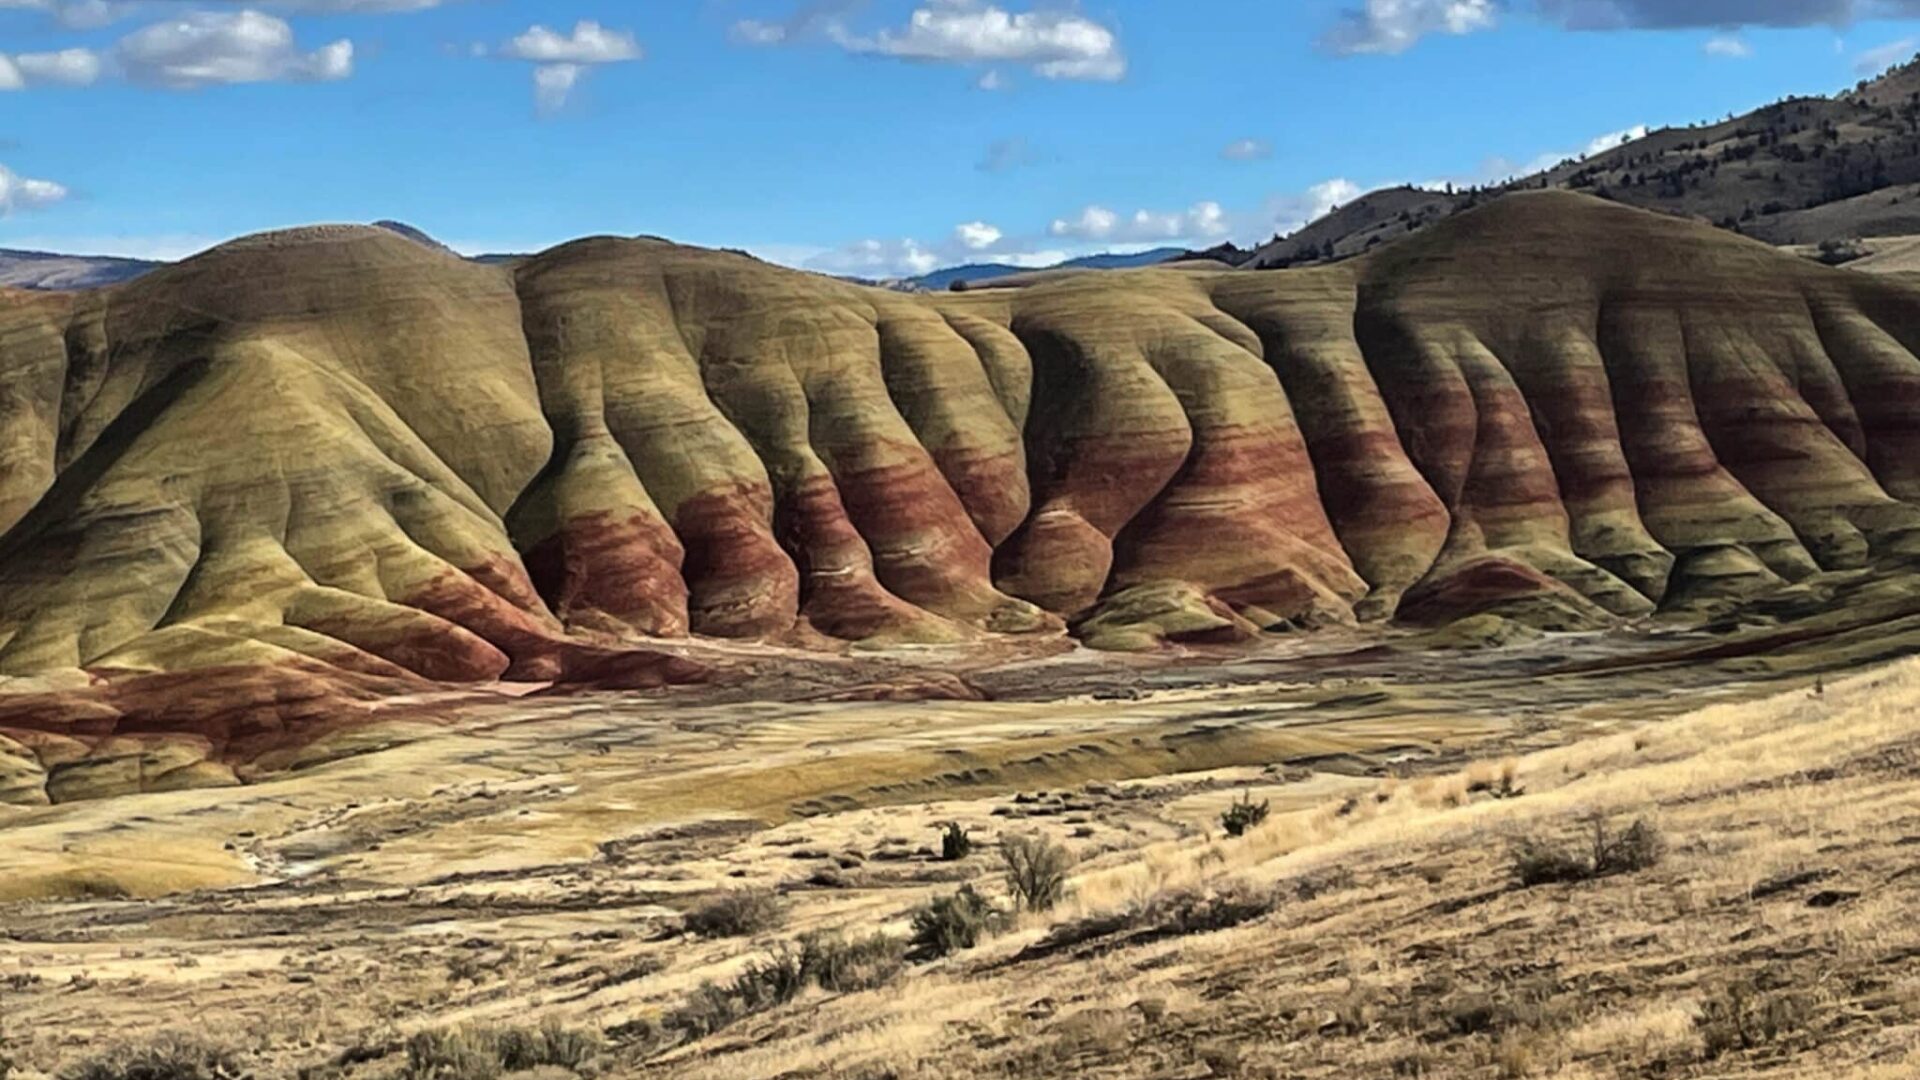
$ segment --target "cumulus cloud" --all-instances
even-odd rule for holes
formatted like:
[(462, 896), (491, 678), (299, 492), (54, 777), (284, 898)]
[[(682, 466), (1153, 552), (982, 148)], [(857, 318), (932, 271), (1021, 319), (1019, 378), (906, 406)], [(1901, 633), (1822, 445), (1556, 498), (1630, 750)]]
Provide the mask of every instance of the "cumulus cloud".
[(34, 86), (52, 85), (81, 86), (90, 85), (100, 77), (102, 66), (100, 56), (90, 50), (77, 48), (58, 52), (9, 55), (0, 52), (0, 91), (22, 90)]
[(1055, 219), (1048, 228), (1049, 235), (1059, 238), (1130, 243), (1163, 241), (1215, 239), (1227, 235), (1230, 230), (1224, 210), (1218, 202), (1202, 201), (1183, 211), (1163, 212), (1141, 209), (1126, 217), (1101, 205), (1089, 205), (1072, 217)]
[(67, 197), (69, 191), (62, 185), (51, 181), (20, 176), (4, 165), (0, 165), (0, 217), (5, 217), (17, 210), (35, 210), (58, 203)]
[(1343, 11), (1322, 40), (1322, 46), (1339, 55), (1374, 54), (1400, 54), (1426, 36), (1438, 33), (1461, 35), (1493, 28), (1497, 24), (1500, 4), (1497, 0), (1366, 0), (1364, 6)]
[(98, 80), (102, 70), (101, 58), (90, 49), (74, 48), (57, 52), (21, 54), (12, 58), (14, 65), (27, 82), (35, 84), (55, 84), (73, 86), (87, 86)]
[(814, 255), (803, 262), (805, 268), (832, 274), (879, 279), (914, 276), (928, 273), (940, 266), (941, 260), (937, 253), (909, 238), (897, 240), (865, 239), (838, 249)]
[(305, 53), (296, 47), (292, 28), (281, 18), (250, 10), (235, 12), (195, 11), (145, 27), (122, 38), (112, 49), (113, 64), (131, 81), (174, 89), (191, 89), (209, 85), (285, 81), (334, 81), (349, 77), (353, 69), (353, 42), (343, 39)]
[[(536, 105), (542, 113), (552, 114), (563, 108), (589, 69), (594, 66), (637, 61), (644, 57), (644, 51), (632, 32), (609, 29), (592, 20), (581, 20), (565, 35), (538, 23), (493, 51), (498, 57), (535, 63), (532, 76)], [(475, 51), (485, 55), (484, 46)]]
[[(1020, 66), (1047, 80), (1116, 81), (1126, 76), (1127, 62), (1117, 34), (1109, 27), (1071, 8), (1013, 11), (983, 0), (930, 0), (910, 13), (906, 25), (865, 32), (853, 31), (842, 18), (843, 5), (814, 5), (784, 24), (745, 19), (734, 24), (731, 35), (736, 42), (761, 46), (786, 44), (818, 35), (850, 53), (929, 63)], [(979, 86), (998, 86), (1003, 76), (989, 71)]]
[(1243, 138), (1229, 143), (1221, 150), (1221, 158), (1232, 161), (1247, 161), (1264, 160), (1273, 157), (1273, 148), (1271, 143), (1264, 140), (1249, 138)]
[(577, 22), (570, 34), (563, 35), (543, 25), (535, 25), (509, 41), (500, 51), (501, 56), (541, 63), (599, 64), (639, 60), (643, 53), (633, 34), (629, 32), (610, 30), (591, 20)]
[(1745, 39), (1736, 34), (1720, 34), (1709, 38), (1703, 45), (1703, 52), (1709, 56), (1730, 59), (1744, 59), (1753, 56), (1752, 48)]
[(983, 221), (976, 221), (957, 225), (954, 231), (955, 240), (970, 251), (982, 251), (992, 247), (1001, 240), (1004, 234), (999, 228)]

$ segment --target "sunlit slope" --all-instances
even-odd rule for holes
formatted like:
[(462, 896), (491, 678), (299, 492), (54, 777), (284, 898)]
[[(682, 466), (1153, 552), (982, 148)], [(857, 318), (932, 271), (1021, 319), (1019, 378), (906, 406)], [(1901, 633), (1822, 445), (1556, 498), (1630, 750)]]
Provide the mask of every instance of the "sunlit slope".
[(244, 239), (109, 291), (0, 298), (0, 675), (314, 662), (383, 678), (566, 680), (645, 640), (694, 634), (819, 645), (831, 640), (928, 641), (1073, 628), (1095, 644), (1124, 647), (1374, 618), (1430, 622), (1490, 609), (1566, 628), (1708, 602), (1913, 552), (1920, 519), (1920, 292), (1898, 281), (1832, 271), (1724, 233), (1569, 193), (1512, 195), (1360, 261), (1297, 273), (1117, 271), (953, 296), (900, 295), (653, 240), (580, 240), (508, 268), (470, 265), (379, 229), (324, 228)]

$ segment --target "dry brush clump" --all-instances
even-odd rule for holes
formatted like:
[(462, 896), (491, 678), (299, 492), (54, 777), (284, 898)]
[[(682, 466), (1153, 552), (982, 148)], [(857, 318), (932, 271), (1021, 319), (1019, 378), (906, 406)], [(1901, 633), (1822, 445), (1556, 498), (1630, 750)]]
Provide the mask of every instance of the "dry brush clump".
[(905, 965), (906, 943), (883, 933), (853, 940), (835, 932), (804, 935), (797, 943), (785, 943), (747, 964), (740, 974), (725, 983), (703, 982), (681, 1004), (660, 1018), (659, 1032), (685, 1042), (704, 1038), (746, 1018), (792, 1002), (811, 985), (834, 994), (874, 989), (893, 981)]
[(941, 860), (950, 862), (963, 860), (971, 854), (974, 845), (971, 836), (962, 824), (955, 822), (942, 822), (937, 827), (941, 833)]
[(569, 1027), (551, 1018), (537, 1027), (469, 1025), (417, 1033), (406, 1042), (407, 1061), (400, 1071), (400, 1080), (491, 1080), (502, 1075), (542, 1068), (559, 1069), (577, 1074), (587, 1070), (605, 1049), (605, 1040), (595, 1031)]
[(686, 914), (684, 924), (687, 931), (697, 936), (707, 938), (744, 937), (768, 932), (784, 924), (787, 909), (772, 891), (756, 889), (739, 889), (726, 892), (705, 902)]
[(909, 957), (924, 963), (973, 948), (1005, 924), (1006, 915), (967, 884), (953, 894), (935, 898), (912, 912)]
[(1076, 862), (1073, 855), (1062, 846), (1038, 835), (1013, 835), (1002, 838), (999, 849), (1008, 888), (1020, 905), (1030, 912), (1043, 912), (1053, 909), (1067, 894), (1069, 873)]
[(1596, 815), (1591, 820), (1587, 847), (1582, 852), (1536, 835), (1523, 835), (1515, 840), (1509, 854), (1514, 880), (1523, 888), (1556, 883), (1574, 883), (1642, 871), (1656, 866), (1666, 853), (1664, 839), (1656, 828), (1644, 819), (1634, 821), (1627, 829), (1616, 832), (1604, 817)]
[(1230, 837), (1240, 837), (1266, 820), (1271, 810), (1270, 799), (1257, 804), (1251, 801), (1250, 793), (1243, 791), (1240, 799), (1231, 804), (1220, 816), (1222, 827)]
[(1722, 986), (1702, 1003), (1695, 1022), (1704, 1055), (1709, 1061), (1734, 1052), (1751, 1050), (1799, 1035), (1810, 1027), (1816, 1010), (1814, 999), (1807, 993), (1790, 989), (1766, 992), (1747, 979), (1736, 979)]
[(143, 1041), (119, 1043), (59, 1072), (59, 1080), (239, 1080), (246, 1072), (236, 1051), (225, 1045), (191, 1034), (168, 1032)]

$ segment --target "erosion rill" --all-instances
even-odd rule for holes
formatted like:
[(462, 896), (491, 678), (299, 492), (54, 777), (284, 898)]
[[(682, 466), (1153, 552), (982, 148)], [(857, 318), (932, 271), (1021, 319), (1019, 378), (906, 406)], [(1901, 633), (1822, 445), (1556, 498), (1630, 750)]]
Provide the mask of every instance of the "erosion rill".
[(1355, 622), (1435, 625), (1489, 612), (1547, 629), (1593, 629), (1655, 613), (1696, 617), (1830, 570), (1899, 569), (1920, 549), (1920, 286), (1820, 267), (1719, 231), (1566, 193), (1509, 196), (1362, 260), (1289, 272), (1115, 271), (949, 295), (902, 295), (653, 240), (586, 239), (509, 266), (475, 266), (380, 229), (322, 228), (250, 237), (110, 290), (0, 298), (0, 800), (232, 782), (288, 765), (303, 744), (383, 703), (498, 682), (643, 689), (726, 676), (730, 653), (675, 644), (735, 638), (806, 651), (865, 644), (1080, 639), (1100, 649), (1139, 650)]

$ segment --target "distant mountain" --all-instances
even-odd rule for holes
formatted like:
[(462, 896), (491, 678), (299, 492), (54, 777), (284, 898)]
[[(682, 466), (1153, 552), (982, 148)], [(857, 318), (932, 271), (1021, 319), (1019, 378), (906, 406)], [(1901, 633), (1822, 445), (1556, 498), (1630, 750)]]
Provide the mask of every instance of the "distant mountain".
[(381, 220), (373, 223), (374, 227), (384, 229), (433, 249), (458, 257), (458, 253), (423, 231), (406, 223), (390, 220)]
[(1155, 265), (1184, 254), (1183, 248), (1166, 247), (1135, 253), (1104, 253), (1082, 257), (1043, 267), (1024, 267), (1001, 263), (970, 264), (940, 269), (921, 276), (885, 282), (889, 287), (904, 291), (941, 291), (1000, 278), (1046, 270), (1081, 269), (1121, 269)]
[(82, 256), (18, 250), (0, 249), (0, 286), (40, 290), (68, 290), (92, 288), (130, 280), (164, 264), (152, 261), (102, 256)]
[(1207, 255), (1250, 268), (1264, 269), (1344, 259), (1417, 232), (1509, 191), (1552, 188), (1582, 192), (1634, 206), (1707, 222), (1776, 245), (1812, 245), (1854, 237), (1920, 234), (1920, 62), (1906, 64), (1836, 96), (1786, 99), (1742, 116), (1711, 124), (1662, 129), (1597, 154), (1571, 159), (1530, 175), (1480, 188), (1432, 190), (1402, 186), (1370, 192), (1294, 232), (1253, 249), (1216, 248)]

